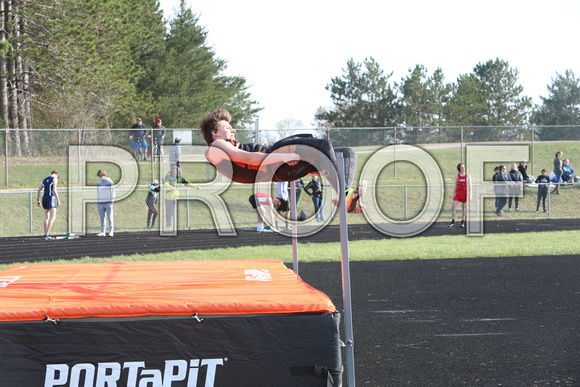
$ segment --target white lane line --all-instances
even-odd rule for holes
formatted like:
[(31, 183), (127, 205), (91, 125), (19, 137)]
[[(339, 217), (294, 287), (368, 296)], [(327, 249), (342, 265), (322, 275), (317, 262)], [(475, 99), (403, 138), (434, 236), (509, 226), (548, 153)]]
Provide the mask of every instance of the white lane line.
[(457, 334), (438, 334), (433, 336), (438, 337), (459, 337), (478, 336), (496, 336), (505, 335), (509, 335), (512, 333), (506, 332), (498, 332), (496, 333), (477, 333)]
[(412, 313), (431, 312), (439, 312), (436, 310), (385, 310), (383, 311), (373, 311), (373, 313), (378, 313), (397, 314)]

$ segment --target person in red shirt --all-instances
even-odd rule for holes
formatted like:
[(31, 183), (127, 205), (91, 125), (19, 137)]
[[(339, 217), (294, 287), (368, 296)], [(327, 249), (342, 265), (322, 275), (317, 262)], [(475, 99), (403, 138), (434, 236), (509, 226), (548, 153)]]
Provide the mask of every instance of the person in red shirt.
[(457, 165), (458, 174), (456, 176), (455, 181), (454, 194), (452, 208), (452, 219), (451, 223), (448, 227), (455, 227), (456, 208), (458, 203), (462, 203), (462, 216), (461, 227), (465, 228), (466, 212), (466, 206), (468, 199), (471, 199), (471, 180), (470, 175), (466, 173), (465, 165), (462, 162)]

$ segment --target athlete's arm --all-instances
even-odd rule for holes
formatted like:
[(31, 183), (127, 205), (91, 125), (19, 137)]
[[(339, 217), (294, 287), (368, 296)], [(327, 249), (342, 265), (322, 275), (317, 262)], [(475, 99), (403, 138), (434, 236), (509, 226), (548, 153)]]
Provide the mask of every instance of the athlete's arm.
[(56, 199), (57, 202), (56, 203), (58, 208), (60, 205), (60, 201), (57, 189), (58, 178), (55, 177), (53, 181), (53, 189)]
[(41, 183), (37, 191), (37, 204), (40, 208), (41, 204), (40, 195), (43, 188), (43, 183)]

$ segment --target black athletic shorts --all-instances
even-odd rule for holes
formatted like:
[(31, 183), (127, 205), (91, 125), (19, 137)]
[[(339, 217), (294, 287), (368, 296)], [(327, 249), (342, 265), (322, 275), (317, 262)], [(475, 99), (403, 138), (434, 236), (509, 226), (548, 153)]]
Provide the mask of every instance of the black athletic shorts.
[(50, 196), (48, 197), (43, 197), (42, 200), (42, 207), (45, 209), (55, 208), (56, 206), (56, 197), (54, 196)]
[(280, 206), (277, 210), (280, 212), (285, 212), (289, 211), (289, 201), (278, 198), (276, 199), (280, 200)]
[(253, 209), (257, 209), (257, 207), (256, 198), (254, 194), (253, 194), (249, 197), (249, 201)]

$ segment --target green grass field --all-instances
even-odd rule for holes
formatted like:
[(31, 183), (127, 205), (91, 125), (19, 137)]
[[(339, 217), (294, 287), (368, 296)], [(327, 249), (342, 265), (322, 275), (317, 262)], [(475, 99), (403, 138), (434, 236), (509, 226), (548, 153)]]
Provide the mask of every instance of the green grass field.
[[(0, 205), (7, 210), (0, 212), (0, 236), (33, 235), (42, 234), (43, 211), (35, 206), (36, 190), (42, 179), (54, 169), (61, 171), (59, 186), (62, 204), (52, 234), (65, 234), (68, 230), (68, 197), (67, 193), (68, 169), (64, 158), (53, 163), (40, 159), (9, 159), (9, 186), (0, 189)], [(383, 168), (378, 176), (376, 193), (379, 210), (390, 218), (396, 220), (411, 219), (419, 214), (424, 205), (426, 196), (425, 179), (419, 168), (411, 162), (398, 161)], [(146, 185), (152, 180), (151, 163), (139, 163), (139, 187), (127, 198), (114, 204), (116, 232), (145, 230), (147, 211), (144, 201), (147, 193)], [(453, 185), (457, 164), (461, 159), (459, 146), (455, 144), (439, 144), (435, 146), (426, 146), (425, 150), (436, 160), (446, 185), (443, 204), (436, 220), (445, 222), (450, 220)], [(252, 186), (234, 184), (222, 195), (236, 228), (255, 228), (256, 216), (248, 202)], [(205, 204), (197, 200), (180, 201), (178, 208), (178, 229), (205, 229), (216, 228), (210, 211)], [(544, 142), (534, 144), (534, 162), (532, 173), (536, 176), (541, 168), (551, 169), (555, 150), (563, 150), (564, 156), (571, 158), (571, 165), (575, 164), (573, 155), (580, 153), (580, 142)], [(551, 197), (551, 218), (577, 218), (576, 209), (580, 208), (580, 185), (562, 187), (562, 195)], [(505, 219), (544, 219), (548, 214), (535, 214), (536, 190), (532, 188), (524, 188), (524, 197), (520, 201), (521, 212), (506, 214)], [(216, 171), (202, 163), (183, 163), (183, 175), (194, 182), (205, 182), (207, 178), (214, 179)], [(106, 168), (113, 181), (119, 181), (122, 169), (114, 163), (88, 163), (85, 171), (88, 184), (97, 184), (96, 170)], [(86, 204), (86, 233), (96, 233), (99, 229), (99, 223), (95, 204)], [(377, 148), (362, 147), (354, 150), (358, 152), (357, 181), (361, 171)], [(496, 219), (493, 209), (493, 198), (484, 201), (484, 219)], [(305, 209), (309, 216), (313, 214), (312, 201), (303, 193), (298, 210)], [(350, 214), (348, 223), (359, 224), (368, 222), (363, 214)], [(154, 178), (163, 178), (159, 171), (159, 165), (154, 165)], [(491, 178), (493, 164), (486, 173), (486, 178)], [(328, 219), (330, 210), (328, 204), (325, 209)], [(511, 161), (506, 154), (506, 165)], [(326, 194), (332, 194), (332, 190), (328, 188)], [(339, 222), (336, 216), (332, 224)], [(4, 167), (1, 172), (4, 179)]]
[[(580, 247), (580, 231), (557, 231), (555, 232), (539, 232), (511, 234), (489, 234), (479, 237), (453, 236), (355, 241), (349, 242), (349, 256), (351, 261), (430, 259), (492, 257), (578, 254)], [(292, 263), (292, 246), (289, 242), (287, 245), (228, 248), (205, 250), (176, 251), (168, 253), (122, 256), (106, 258), (83, 258), (75, 260), (62, 260), (43, 263), (84, 263), (107, 262), (199, 260), (264, 259), (277, 259), (287, 263)], [(299, 262), (339, 262), (341, 258), (340, 243), (298, 243), (298, 252)], [(0, 265), (1, 271), (11, 265)]]

